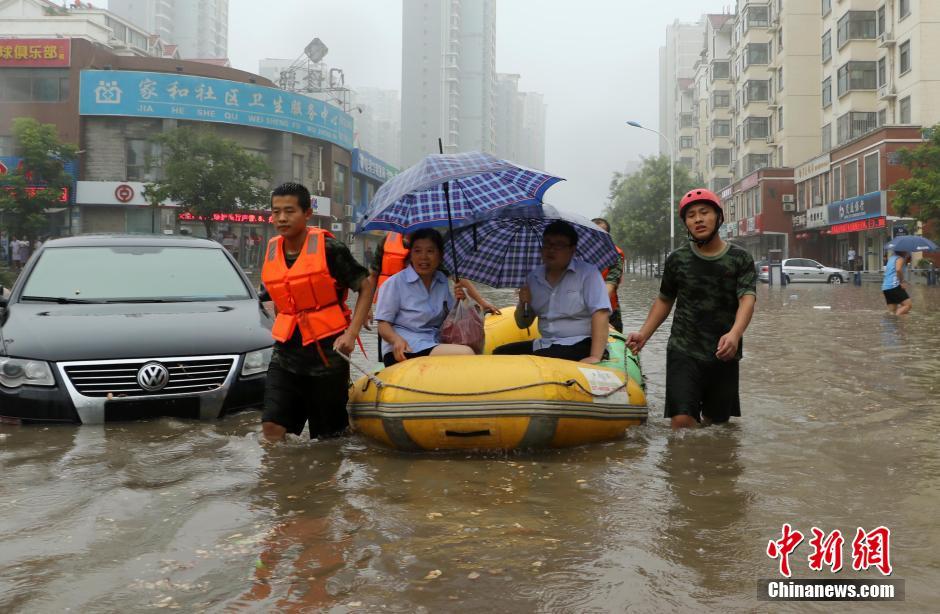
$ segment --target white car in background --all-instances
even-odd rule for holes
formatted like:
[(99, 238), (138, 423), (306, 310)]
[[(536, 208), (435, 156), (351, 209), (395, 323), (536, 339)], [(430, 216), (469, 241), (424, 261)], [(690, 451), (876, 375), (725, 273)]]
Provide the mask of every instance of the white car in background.
[[(852, 273), (844, 269), (826, 266), (814, 260), (806, 258), (789, 258), (782, 261), (783, 274), (787, 283), (804, 282), (814, 282), (836, 284), (844, 283), (849, 281)], [(760, 266), (759, 280), (763, 282), (769, 282), (769, 267), (766, 263)]]

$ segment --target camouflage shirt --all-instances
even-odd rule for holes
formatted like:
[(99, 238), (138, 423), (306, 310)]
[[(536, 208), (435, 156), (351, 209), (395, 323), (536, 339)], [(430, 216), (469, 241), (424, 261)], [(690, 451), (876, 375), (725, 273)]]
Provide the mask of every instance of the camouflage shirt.
[[(296, 374), (315, 376), (324, 374), (329, 371), (348, 369), (348, 365), (333, 349), (333, 343), (338, 335), (319, 340), (319, 346), (330, 365), (324, 364), (316, 343), (312, 343), (306, 346), (302, 344), (301, 334), (298, 328), (286, 343), (275, 342), (272, 360), (284, 369)], [(354, 258), (346, 245), (334, 239), (327, 237), (325, 242), (327, 265), (330, 274), (336, 281), (337, 292), (341, 295), (344, 290), (349, 289), (358, 290), (361, 281), (368, 276), (368, 271)], [(288, 267), (292, 266), (296, 259), (287, 258)]]
[[(718, 360), (715, 355), (719, 339), (732, 328), (741, 297), (748, 294), (755, 295), (757, 278), (752, 257), (747, 251), (729, 243), (720, 254), (713, 256), (702, 255), (692, 243), (682, 246), (669, 255), (666, 261), (660, 289), (660, 298), (676, 302), (668, 348), (702, 360)], [(739, 346), (736, 359), (742, 358), (743, 341)]]
[(616, 263), (610, 266), (604, 281), (607, 283), (613, 284), (619, 286), (623, 275), (623, 260), (618, 257)]

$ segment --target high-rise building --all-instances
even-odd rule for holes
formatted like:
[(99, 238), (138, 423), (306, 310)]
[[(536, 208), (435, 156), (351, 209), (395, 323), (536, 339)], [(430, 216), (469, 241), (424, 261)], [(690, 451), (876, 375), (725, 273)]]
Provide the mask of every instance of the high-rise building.
[(351, 112), (354, 119), (359, 147), (366, 150), (392, 165), (400, 168), (401, 131), (401, 103), (398, 91), (367, 87), (360, 87), (353, 92)]
[(531, 92), (520, 92), (517, 85), (521, 75), (499, 73), (497, 77), (495, 126), (496, 130), (495, 155), (503, 159), (509, 160), (530, 168), (544, 169), (545, 149), (545, 106), (542, 94)]
[(228, 57), (228, 0), (109, 0), (109, 7), (111, 11), (129, 20), (158, 35), (163, 39), (179, 46), (180, 55), (185, 59), (222, 59)]
[(442, 140), (445, 152), (477, 150), (494, 152), (496, 136), (495, 116), (496, 92), (495, 47), (495, 0), (403, 0), (402, 129), (401, 163), (407, 167), (425, 155), (438, 152), (438, 138)]
[(732, 86), (730, 79), (730, 63), (731, 33), (734, 26), (734, 16), (729, 14), (711, 14), (706, 17), (705, 39), (700, 61), (696, 66), (694, 86), (698, 124), (697, 143), (697, 172), (709, 188), (717, 192), (731, 183), (731, 164), (733, 153), (733, 119), (731, 114)]
[[(698, 22), (684, 23), (677, 20), (666, 28), (666, 45), (660, 49), (660, 97), (659, 130), (674, 147), (678, 147), (678, 127), (681, 121), (679, 115), (683, 97), (690, 97), (684, 91), (690, 87), (695, 65), (699, 59), (704, 39), (705, 21), (703, 17)], [(669, 155), (669, 147), (661, 141), (660, 153)], [(681, 158), (677, 149), (676, 158)]]

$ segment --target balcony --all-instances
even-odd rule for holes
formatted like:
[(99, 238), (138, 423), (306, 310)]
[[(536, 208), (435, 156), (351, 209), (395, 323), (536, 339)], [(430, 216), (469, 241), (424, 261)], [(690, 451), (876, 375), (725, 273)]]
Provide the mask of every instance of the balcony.
[(896, 42), (893, 31), (888, 31), (881, 33), (878, 37), (878, 46), (881, 48), (890, 48), (895, 46)]

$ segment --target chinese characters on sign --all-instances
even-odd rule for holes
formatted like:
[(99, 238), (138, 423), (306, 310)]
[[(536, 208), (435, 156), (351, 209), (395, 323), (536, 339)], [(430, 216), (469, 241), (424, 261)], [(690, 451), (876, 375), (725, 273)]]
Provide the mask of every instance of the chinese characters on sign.
[(833, 225), (830, 229), (830, 234), (837, 234), (862, 231), (882, 228), (886, 227), (886, 217), (878, 217), (871, 219), (866, 219), (853, 222), (849, 222)]
[[(214, 213), (211, 217), (212, 221), (219, 222), (244, 223), (271, 223), (271, 216), (269, 212), (258, 212), (234, 213)], [(196, 216), (191, 213), (180, 213), (177, 218), (181, 221), (204, 221), (207, 219), (203, 216)]]
[(70, 39), (1, 39), (0, 44), (0, 67), (68, 67), (70, 63)]
[[(851, 545), (852, 569), (856, 571), (864, 571), (873, 567), (888, 577), (892, 572), (890, 560), (890, 529), (880, 526), (869, 532), (858, 526)], [(822, 571), (825, 565), (833, 573), (838, 573), (843, 567), (843, 546), (846, 540), (838, 529), (828, 535), (816, 527), (811, 527), (812, 537), (808, 543), (812, 550), (807, 558), (809, 569), (815, 571)], [(769, 541), (766, 551), (769, 558), (779, 560), (779, 573), (785, 577), (791, 577), (790, 556), (804, 540), (804, 534), (787, 523), (782, 526), (781, 539)]]
[(322, 101), (272, 88), (247, 83), (187, 75), (136, 71), (114, 71), (82, 70), (78, 108), (81, 115), (95, 115), (166, 118), (234, 124), (285, 131), (327, 141), (348, 149), (353, 147), (353, 118), (339, 109)]

